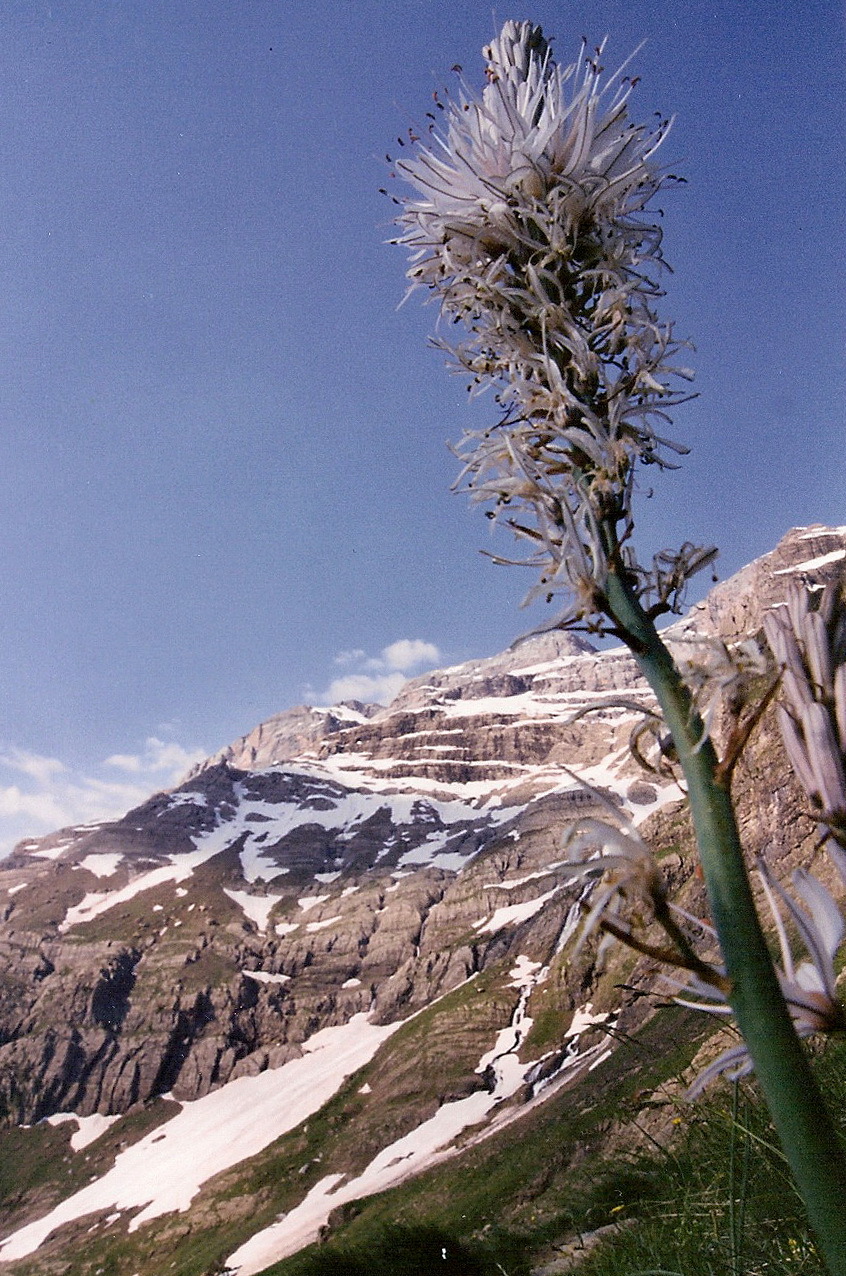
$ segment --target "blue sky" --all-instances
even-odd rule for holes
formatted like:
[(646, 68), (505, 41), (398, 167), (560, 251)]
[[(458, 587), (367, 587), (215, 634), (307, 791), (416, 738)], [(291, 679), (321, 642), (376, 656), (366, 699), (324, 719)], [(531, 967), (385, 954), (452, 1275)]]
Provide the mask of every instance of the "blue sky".
[(408, 673), (497, 651), (545, 615), (518, 610), (529, 576), (493, 566), (477, 552), (489, 543), (486, 521), (449, 490), (456, 466), (444, 443), (483, 421), (493, 405), (474, 403), (426, 343), (435, 314), (413, 299), (402, 308), (405, 260), (389, 246), (391, 205), (380, 192), (397, 135), (422, 118), (456, 62), (479, 84), (482, 46), (506, 17), (531, 17), (553, 35), (561, 62), (576, 56), (581, 36), (608, 38), (609, 67), (643, 41), (633, 113), (676, 113), (664, 157), (689, 183), (665, 200), (666, 254), (675, 267), (664, 309), (695, 342), (698, 400), (679, 411), (674, 432), (694, 448), (681, 473), (663, 478), (640, 516), (645, 550), (689, 539), (720, 544), (723, 576), (769, 548), (791, 524), (844, 522), (844, 17), (841, 3), (705, 4), (596, 3), (496, 9), (486, 2), (238, 0), (9, 0), (0, 19), (0, 667), (0, 843), (127, 806), (176, 777), (190, 758), (219, 747), (281, 708), (337, 693), (386, 696)]

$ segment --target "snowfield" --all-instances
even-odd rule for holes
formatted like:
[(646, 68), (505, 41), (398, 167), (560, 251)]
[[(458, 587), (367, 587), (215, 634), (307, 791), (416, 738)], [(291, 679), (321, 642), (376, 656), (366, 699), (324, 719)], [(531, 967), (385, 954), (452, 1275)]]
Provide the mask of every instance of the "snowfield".
[[(339, 1205), (387, 1190), (457, 1153), (456, 1140), (465, 1130), (485, 1122), (490, 1113), (518, 1090), (537, 1061), (521, 1062), (517, 1056), (534, 1022), (525, 1011), (533, 988), (545, 979), (548, 970), (521, 954), (512, 969), (510, 987), (519, 988), (519, 1001), (508, 1025), (499, 1031), (493, 1047), (481, 1057), (476, 1068), (477, 1073), (493, 1072), (493, 1086), (456, 1101), (444, 1103), (431, 1118), (380, 1151), (360, 1174), (348, 1181), (343, 1174), (330, 1174), (321, 1179), (295, 1208), (245, 1242), (225, 1262), (240, 1276), (256, 1276), (271, 1264), (314, 1242), (331, 1214)], [(568, 1035), (572, 1041), (572, 1053), (560, 1070), (559, 1084), (574, 1076), (579, 1066), (593, 1068), (610, 1053), (611, 1046), (594, 1046), (580, 1055), (578, 1036), (590, 1026), (604, 1023), (614, 1016), (592, 1016), (589, 1006), (575, 1013)], [(475, 1142), (493, 1132), (496, 1126), (490, 1125), (481, 1130)], [(554, 1092), (555, 1086), (550, 1084), (543, 1098)]]
[(481, 1058), (475, 1070), (480, 1073), (491, 1067), (495, 1080), (492, 1090), (482, 1089), (460, 1100), (442, 1104), (435, 1115), (380, 1151), (361, 1174), (345, 1182), (345, 1175), (328, 1174), (315, 1185), (300, 1204), (269, 1227), (257, 1233), (225, 1261), (241, 1276), (254, 1276), (271, 1264), (314, 1241), (333, 1210), (347, 1202), (386, 1190), (452, 1154), (454, 1142), (465, 1129), (483, 1122), (491, 1110), (516, 1092), (533, 1063), (520, 1063), (517, 1053), (533, 1024), (525, 1009), (533, 986), (544, 976), (538, 964), (522, 956), (511, 970), (512, 986), (520, 988), (520, 1000), (509, 1024), (498, 1033), (494, 1047)]
[(196, 1101), (185, 1103), (175, 1116), (118, 1155), (110, 1171), (0, 1243), (0, 1262), (14, 1261), (34, 1253), (53, 1231), (63, 1224), (102, 1210), (140, 1210), (128, 1224), (131, 1232), (141, 1224), (175, 1210), (186, 1211), (203, 1183), (217, 1174), (258, 1153), (283, 1134), (300, 1124), (330, 1099), (348, 1076), (366, 1064), (400, 1024), (376, 1026), (360, 1013), (343, 1026), (322, 1029), (305, 1043), (303, 1057), (253, 1077), (240, 1077)]

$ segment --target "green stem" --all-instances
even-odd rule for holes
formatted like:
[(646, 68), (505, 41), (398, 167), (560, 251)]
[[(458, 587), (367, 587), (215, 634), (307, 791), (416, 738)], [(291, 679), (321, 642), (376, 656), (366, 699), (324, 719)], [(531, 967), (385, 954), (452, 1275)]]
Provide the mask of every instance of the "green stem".
[(729, 999), (780, 1140), (805, 1204), (831, 1276), (846, 1276), (846, 1164), (834, 1127), (789, 1014), (758, 917), (745, 864), (727, 778), (719, 780), (718, 761), (710, 739), (703, 739), (703, 727), (669, 652), (640, 603), (612, 543), (606, 593), (608, 612), (655, 694), (671, 734), (686, 781), (702, 869), (731, 989)]

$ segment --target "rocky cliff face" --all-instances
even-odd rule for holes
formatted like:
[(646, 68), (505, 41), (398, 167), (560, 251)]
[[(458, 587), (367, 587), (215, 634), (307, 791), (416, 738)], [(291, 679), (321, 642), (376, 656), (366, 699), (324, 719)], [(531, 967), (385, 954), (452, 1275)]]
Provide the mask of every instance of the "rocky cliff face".
[[(647, 784), (627, 756), (626, 743), (636, 713), (609, 705), (568, 726), (568, 718), (624, 689), (634, 705), (648, 698), (627, 655), (596, 652), (564, 635), (544, 635), (496, 658), (436, 673), (410, 684), (389, 708), (298, 709), (275, 718), (199, 768), (175, 791), (158, 795), (117, 822), (25, 844), (0, 869), (7, 899), (0, 959), (7, 963), (0, 1057), (0, 1098), (8, 1120), (27, 1123), (63, 1109), (111, 1114), (166, 1091), (189, 1100), (239, 1075), (292, 1058), (312, 1032), (367, 1010), (386, 1021), (447, 991), (484, 966), (497, 942), (473, 931), (492, 909), (496, 881), (554, 858), (560, 828), (594, 801), (564, 765), (642, 815), (677, 797), (675, 786)], [(498, 896), (517, 905), (537, 893), (532, 881)]]
[[(0, 1110), (7, 1124), (28, 1124), (61, 1112), (118, 1117), (166, 1094), (183, 1103), (298, 1060), (314, 1035), (366, 1015), (370, 1023), (390, 1027), (492, 969), (556, 970), (558, 1023), (534, 1076), (556, 1075), (572, 1055), (574, 1011), (591, 995), (590, 969), (565, 967), (559, 955), (574, 922), (576, 890), (559, 876), (561, 830), (574, 818), (610, 800), (655, 834), (671, 856), (680, 846), (679, 791), (670, 777), (644, 774), (631, 756), (628, 739), (650, 697), (629, 655), (620, 649), (599, 651), (566, 634), (550, 633), (526, 639), (502, 655), (435, 672), (409, 683), (388, 708), (353, 704), (280, 713), (197, 768), (173, 792), (161, 793), (114, 823), (71, 829), (22, 845), (0, 867)], [(774, 551), (716, 589), (670, 632), (675, 643), (705, 632), (735, 638), (758, 631), (763, 609), (780, 601), (792, 577), (823, 580), (844, 572), (846, 529), (794, 529)], [(741, 816), (748, 843), (788, 857), (812, 838), (773, 733), (763, 729), (739, 772)], [(499, 985), (494, 1004), (515, 1016), (538, 978)], [(473, 1070), (452, 1079), (450, 1094), (471, 1094), (500, 1084)], [(495, 1005), (479, 1001), (479, 1023), (493, 1022)], [(637, 1003), (626, 1011), (630, 1027), (645, 1013)]]

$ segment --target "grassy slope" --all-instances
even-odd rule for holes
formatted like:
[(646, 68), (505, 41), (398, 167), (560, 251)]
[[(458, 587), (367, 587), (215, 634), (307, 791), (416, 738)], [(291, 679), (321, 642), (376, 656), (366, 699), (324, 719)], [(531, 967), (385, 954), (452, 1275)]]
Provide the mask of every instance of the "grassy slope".
[(634, 1041), (622, 1043), (613, 1056), (580, 1080), (576, 1089), (561, 1091), (517, 1123), (414, 1180), (388, 1192), (344, 1207), (333, 1223), (331, 1244), (308, 1249), (267, 1269), (274, 1276), (294, 1276), (320, 1270), (332, 1253), (345, 1253), (350, 1264), (355, 1254), (368, 1254), (370, 1263), (397, 1226), (411, 1232), (432, 1227), (454, 1242), (475, 1241), (478, 1260), (495, 1257), (510, 1276), (519, 1276), (528, 1270), (530, 1259), (545, 1252), (551, 1241), (573, 1231), (602, 1225), (622, 1203), (628, 1211), (653, 1194), (653, 1172), (628, 1159), (619, 1163), (608, 1159), (604, 1150), (619, 1125), (636, 1121), (646, 1094), (677, 1075), (695, 1051), (702, 1025), (684, 1013), (675, 1011), (651, 1019)]
[[(595, 1158), (591, 1149), (604, 1121), (615, 1121), (637, 1102), (620, 1070), (623, 1051), (596, 1081), (594, 1113), (580, 1109), (569, 1113), (564, 1103), (532, 1117), (518, 1142), (493, 1140), (464, 1158), (395, 1191), (348, 1209), (349, 1216), (324, 1246), (315, 1246), (266, 1270), (268, 1276), (425, 1276), (433, 1270), (470, 1276), (527, 1276), (533, 1265), (555, 1258), (559, 1247), (548, 1243), (625, 1220), (595, 1247), (571, 1254), (579, 1276), (819, 1276), (826, 1271), (817, 1255), (785, 1163), (753, 1084), (719, 1085), (697, 1105), (678, 1103), (674, 1138)], [(830, 1104), (846, 1130), (846, 1045), (838, 1044), (819, 1061), (818, 1070)], [(644, 1061), (627, 1080), (653, 1084), (663, 1070)], [(653, 1019), (651, 1036), (658, 1043), (659, 1023)]]

